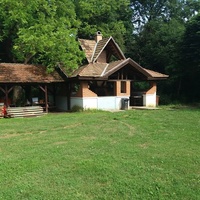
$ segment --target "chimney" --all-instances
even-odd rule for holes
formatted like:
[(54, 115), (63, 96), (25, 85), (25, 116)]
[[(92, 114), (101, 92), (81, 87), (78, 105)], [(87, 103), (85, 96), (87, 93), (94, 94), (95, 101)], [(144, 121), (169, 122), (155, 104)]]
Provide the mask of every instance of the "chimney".
[(95, 36), (95, 41), (98, 43), (101, 39), (102, 41), (102, 35), (100, 31), (97, 31), (96, 35)]

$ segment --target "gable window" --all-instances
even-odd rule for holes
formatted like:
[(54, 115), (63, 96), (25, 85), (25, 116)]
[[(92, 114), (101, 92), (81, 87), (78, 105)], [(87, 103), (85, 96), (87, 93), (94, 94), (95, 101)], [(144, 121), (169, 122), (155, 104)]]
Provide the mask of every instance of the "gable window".
[(127, 92), (126, 89), (127, 89), (126, 86), (126, 81), (121, 81), (121, 93), (126, 93)]

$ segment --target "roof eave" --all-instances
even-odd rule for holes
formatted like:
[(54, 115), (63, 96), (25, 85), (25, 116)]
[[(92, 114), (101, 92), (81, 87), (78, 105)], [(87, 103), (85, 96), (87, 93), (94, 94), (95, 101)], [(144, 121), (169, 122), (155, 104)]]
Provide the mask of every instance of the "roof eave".
[(160, 80), (158, 81), (162, 80), (166, 80), (169, 76), (165, 77), (148, 77), (147, 80), (151, 81), (155, 81)]
[(78, 80), (88, 81), (91, 80), (89, 81), (94, 80), (108, 80), (108, 78), (107, 77), (93, 76), (81, 76), (77, 75), (79, 76), (71, 77), (67, 80), (71, 81)]
[(43, 84), (58, 83), (63, 83), (66, 81), (64, 80), (58, 80), (56, 81), (14, 81), (10, 82), (8, 81), (0, 82), (0, 85), (3, 85), (7, 84), (11, 85), (16, 84)]

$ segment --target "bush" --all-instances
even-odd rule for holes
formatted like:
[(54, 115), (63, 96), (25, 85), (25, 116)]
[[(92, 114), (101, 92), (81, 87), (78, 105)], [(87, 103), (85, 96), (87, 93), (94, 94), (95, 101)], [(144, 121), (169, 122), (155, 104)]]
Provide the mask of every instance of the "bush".
[(71, 110), (73, 112), (82, 112), (84, 110), (83, 107), (76, 105), (74, 105)]

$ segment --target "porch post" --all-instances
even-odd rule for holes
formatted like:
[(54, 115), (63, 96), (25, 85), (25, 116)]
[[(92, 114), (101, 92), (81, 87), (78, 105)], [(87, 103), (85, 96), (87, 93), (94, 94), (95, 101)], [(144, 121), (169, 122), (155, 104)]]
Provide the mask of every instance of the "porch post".
[(6, 108), (8, 105), (8, 88), (6, 84), (5, 86), (5, 102)]
[(45, 103), (46, 113), (48, 113), (48, 94), (47, 85), (45, 85)]
[(8, 87), (9, 86), (5, 85), (5, 89), (3, 89), (0, 85), (0, 89), (5, 95), (5, 102), (4, 102), (7, 107), (9, 104), (8, 98), (8, 94), (13, 90), (13, 85), (9, 90)]
[(56, 106), (56, 86), (57, 85), (53, 84), (53, 98), (54, 106)]
[[(4, 93), (4, 96), (6, 92), (4, 88), (0, 86), (0, 90)], [(4, 103), (5, 103), (5, 102), (4, 101)]]
[(71, 108), (71, 97), (70, 99), (71, 95), (71, 84), (69, 81), (67, 84), (67, 109), (70, 110)]
[(39, 86), (41, 90), (45, 93), (45, 110), (48, 114), (48, 92), (47, 85), (45, 85), (44, 88), (41, 86)]

